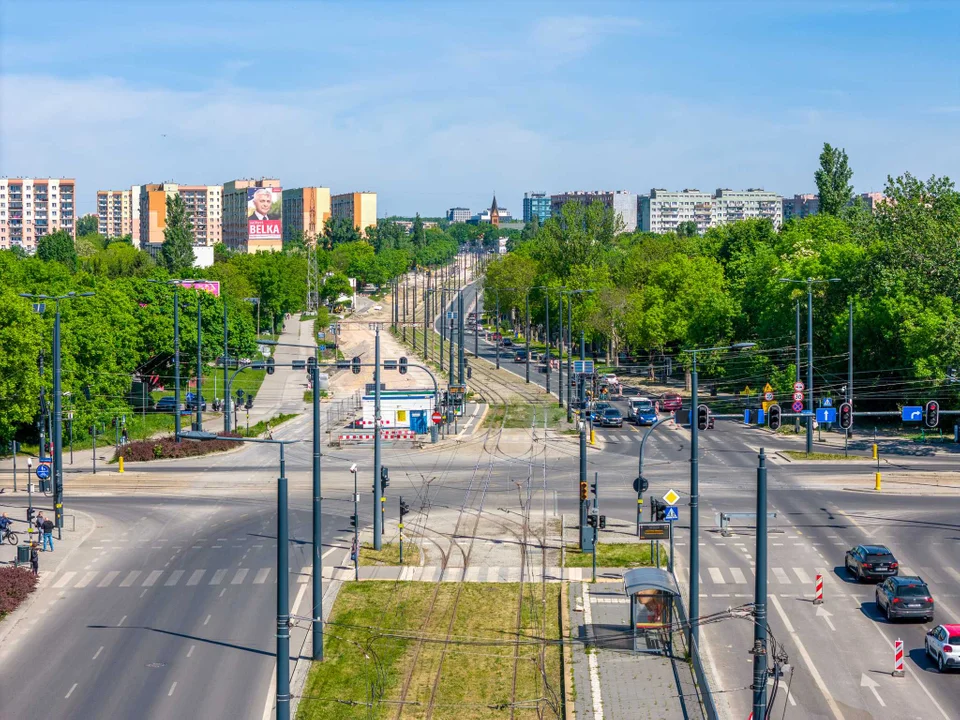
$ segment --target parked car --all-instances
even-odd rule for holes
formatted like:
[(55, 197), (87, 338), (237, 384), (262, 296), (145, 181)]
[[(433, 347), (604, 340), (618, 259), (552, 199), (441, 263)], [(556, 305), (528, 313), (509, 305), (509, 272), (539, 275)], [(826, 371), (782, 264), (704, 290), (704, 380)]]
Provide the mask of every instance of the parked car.
[(662, 409), (666, 412), (674, 412), (682, 408), (682, 397), (676, 393), (665, 393), (661, 396), (660, 403)]
[(605, 408), (599, 418), (599, 423), (601, 427), (622, 427), (623, 419), (619, 410), (613, 407)]
[(642, 399), (637, 402), (630, 401), (633, 412), (632, 418), (637, 425), (653, 425), (658, 421), (659, 417), (654, 402), (648, 399)]
[(876, 587), (875, 596), (878, 609), (883, 611), (888, 620), (903, 618), (920, 618), (927, 622), (932, 621), (934, 616), (934, 601), (928, 587), (919, 576), (899, 576), (888, 578)]
[(941, 673), (950, 668), (960, 668), (960, 624), (942, 624), (926, 633), (925, 642), (925, 653), (933, 659)]
[(882, 580), (898, 574), (899, 565), (892, 553), (885, 545), (858, 545), (845, 553), (845, 568), (860, 581), (867, 580)]

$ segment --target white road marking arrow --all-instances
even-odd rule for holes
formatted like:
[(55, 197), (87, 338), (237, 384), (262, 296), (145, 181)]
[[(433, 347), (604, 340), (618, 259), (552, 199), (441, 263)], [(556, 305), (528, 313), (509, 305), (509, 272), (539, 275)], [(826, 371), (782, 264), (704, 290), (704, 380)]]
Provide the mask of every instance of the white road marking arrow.
[(885, 707), (885, 704), (880, 695), (877, 689), (880, 686), (877, 682), (865, 674), (862, 674), (860, 686), (869, 688), (872, 692), (881, 706)]
[(835, 627), (830, 619), (832, 615), (822, 605), (817, 608), (816, 616), (824, 618), (830, 629), (835, 632)]

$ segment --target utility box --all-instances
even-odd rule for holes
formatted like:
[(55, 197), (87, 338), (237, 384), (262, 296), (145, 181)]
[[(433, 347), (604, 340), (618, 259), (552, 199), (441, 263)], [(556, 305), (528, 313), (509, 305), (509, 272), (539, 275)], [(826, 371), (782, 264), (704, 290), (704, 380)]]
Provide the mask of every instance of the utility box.
[(17, 546), (17, 554), (16, 563), (19, 567), (20, 564), (28, 564), (30, 560), (30, 546), (26, 544), (22, 544)]

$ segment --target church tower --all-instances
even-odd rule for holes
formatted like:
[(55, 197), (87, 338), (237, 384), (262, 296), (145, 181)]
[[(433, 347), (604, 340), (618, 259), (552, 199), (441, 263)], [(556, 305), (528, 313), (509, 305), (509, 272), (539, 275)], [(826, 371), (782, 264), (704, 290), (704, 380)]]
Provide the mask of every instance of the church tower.
[(490, 223), (495, 227), (499, 228), (500, 219), (498, 206), (494, 192), (491, 208), (490, 206)]

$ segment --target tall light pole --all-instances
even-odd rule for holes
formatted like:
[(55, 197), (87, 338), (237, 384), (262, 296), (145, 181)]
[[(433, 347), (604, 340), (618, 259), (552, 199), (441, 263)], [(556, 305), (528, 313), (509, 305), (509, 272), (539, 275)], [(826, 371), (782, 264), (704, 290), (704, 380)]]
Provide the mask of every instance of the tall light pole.
[(692, 370), (691, 374), (692, 388), (690, 416), (691, 437), (690, 484), (690, 575), (689, 620), (689, 644), (691, 648), (696, 641), (698, 633), (699, 605), (699, 469), (698, 447), (699, 429), (697, 422), (698, 394), (697, 353), (721, 350), (741, 350), (754, 347), (756, 343), (746, 342), (719, 347), (690, 349), (683, 351), (692, 355)]
[(81, 293), (72, 292), (59, 296), (35, 295), (21, 292), (20, 296), (25, 298), (55, 301), (55, 318), (53, 332), (53, 392), (54, 398), (52, 439), (53, 443), (52, 457), (54, 476), (54, 500), (55, 522), (58, 532), (58, 539), (60, 539), (63, 525), (63, 479), (62, 446), (62, 404), (61, 365), (60, 300), (94, 296), (94, 292), (87, 292)]
[(149, 283), (166, 285), (173, 288), (174, 310), (174, 378), (175, 387), (174, 392), (175, 403), (174, 420), (176, 442), (180, 442), (181, 429), (180, 398), (180, 351), (179, 312), (180, 308), (179, 299), (180, 280), (165, 281), (157, 280), (148, 280)]
[(806, 424), (807, 429), (806, 440), (806, 452), (809, 456), (813, 451), (813, 419), (815, 412), (814, 408), (813, 375), (813, 326), (812, 303), (812, 285), (840, 282), (840, 278), (822, 279), (809, 278), (804, 279), (796, 279), (781, 278), (779, 282), (792, 283), (805, 283), (807, 287), (808, 316), (807, 321), (807, 392), (808, 402)]
[[(567, 400), (567, 422), (572, 422), (572, 365), (572, 299), (574, 295), (595, 293), (594, 289), (575, 289), (577, 290), (562, 291), (562, 293), (570, 296), (567, 302), (568, 319), (567, 336), (568, 355), (567, 360), (567, 382), (566, 386)], [(561, 396), (563, 392), (562, 385), (560, 390)], [(561, 309), (561, 320), (562, 318), (562, 307)]]
[(546, 286), (534, 286), (527, 289), (525, 295), (525, 327), (526, 349), (525, 383), (530, 384), (530, 336), (531, 332), (530, 317), (529, 295), (532, 290), (541, 289), (546, 289)]

